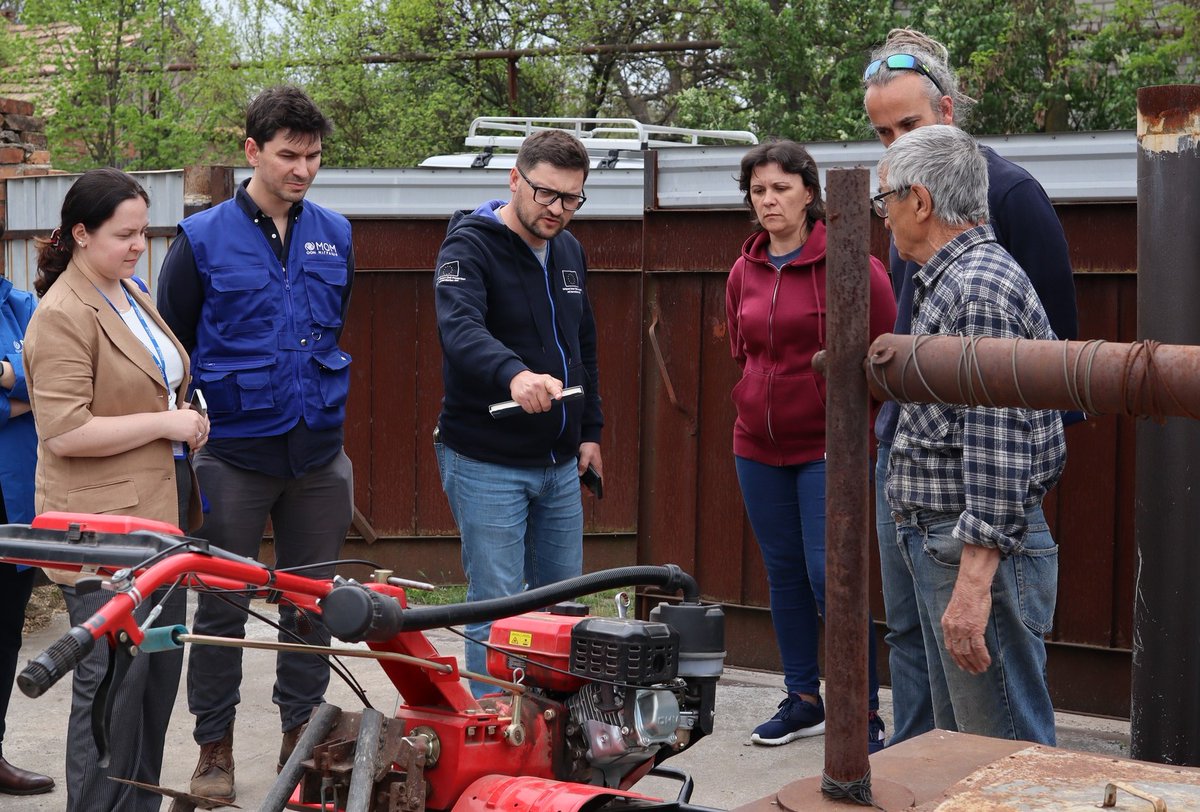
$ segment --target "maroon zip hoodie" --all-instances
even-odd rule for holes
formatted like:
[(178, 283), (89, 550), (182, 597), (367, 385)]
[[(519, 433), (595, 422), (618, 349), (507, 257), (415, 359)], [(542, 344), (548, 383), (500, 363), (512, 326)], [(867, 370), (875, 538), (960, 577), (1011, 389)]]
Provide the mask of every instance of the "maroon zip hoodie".
[[(742, 376), (731, 394), (737, 411), (733, 441), (734, 455), (771, 465), (795, 465), (822, 459), (825, 453), (825, 379), (812, 368), (812, 356), (826, 345), (826, 231), (824, 222), (815, 223), (799, 257), (778, 270), (768, 261), (769, 234), (761, 230), (747, 239), (727, 281), (726, 298), (727, 322), (732, 354), (742, 370)], [(896, 314), (894, 294), (882, 262), (870, 256), (871, 313), (869, 327), (871, 339), (894, 328)]]

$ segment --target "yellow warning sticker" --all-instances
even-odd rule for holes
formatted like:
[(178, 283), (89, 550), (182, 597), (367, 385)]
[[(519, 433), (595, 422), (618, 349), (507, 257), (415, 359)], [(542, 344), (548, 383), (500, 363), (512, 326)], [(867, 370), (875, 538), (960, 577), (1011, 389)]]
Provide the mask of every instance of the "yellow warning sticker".
[(532, 646), (532, 634), (527, 632), (510, 631), (508, 644), (528, 648)]

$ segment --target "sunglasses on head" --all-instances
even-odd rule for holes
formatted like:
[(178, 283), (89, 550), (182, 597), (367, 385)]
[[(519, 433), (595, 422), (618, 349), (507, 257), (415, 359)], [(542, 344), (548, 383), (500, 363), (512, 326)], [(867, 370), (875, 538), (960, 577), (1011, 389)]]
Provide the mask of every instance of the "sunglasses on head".
[(907, 70), (916, 72), (927, 77), (935, 86), (943, 96), (948, 95), (945, 89), (934, 75), (928, 66), (913, 55), (900, 53), (872, 61), (865, 70), (863, 76), (864, 81), (868, 80), (878, 72), (884, 66), (892, 70)]

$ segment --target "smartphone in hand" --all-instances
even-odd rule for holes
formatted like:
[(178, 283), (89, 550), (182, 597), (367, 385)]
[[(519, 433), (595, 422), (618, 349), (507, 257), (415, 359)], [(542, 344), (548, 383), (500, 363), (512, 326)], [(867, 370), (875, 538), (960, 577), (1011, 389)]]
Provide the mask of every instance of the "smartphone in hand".
[(595, 495), (597, 499), (603, 499), (603, 479), (597, 470), (593, 465), (589, 464), (586, 470), (580, 477), (581, 483), (589, 489)]
[(190, 401), (191, 408), (196, 411), (202, 416), (207, 417), (207, 404), (201, 390), (195, 389), (192, 394)]

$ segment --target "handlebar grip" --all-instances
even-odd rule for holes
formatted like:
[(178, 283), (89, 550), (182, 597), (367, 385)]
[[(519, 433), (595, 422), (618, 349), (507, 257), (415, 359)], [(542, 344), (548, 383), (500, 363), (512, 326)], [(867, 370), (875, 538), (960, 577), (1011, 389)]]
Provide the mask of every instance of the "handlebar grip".
[(75, 626), (48, 648), (28, 662), (16, 681), (22, 693), (31, 698), (37, 698), (43, 694), (59, 680), (74, 669), (92, 649), (95, 642), (89, 630), (82, 626)]
[(139, 648), (142, 653), (152, 653), (183, 648), (179, 636), (187, 633), (187, 627), (181, 624), (176, 624), (171, 626), (165, 626), (153, 627), (145, 631), (143, 640)]

